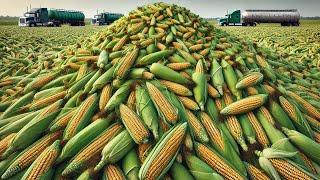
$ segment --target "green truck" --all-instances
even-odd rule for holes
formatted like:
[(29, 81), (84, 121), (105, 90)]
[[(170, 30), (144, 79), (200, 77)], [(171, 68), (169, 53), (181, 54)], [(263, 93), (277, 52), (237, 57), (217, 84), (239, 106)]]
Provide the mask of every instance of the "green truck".
[(108, 25), (112, 23), (123, 16), (123, 14), (115, 13), (103, 12), (105, 13), (100, 13), (94, 16), (94, 18), (92, 20), (92, 24), (95, 25)]
[(244, 26), (255, 26), (260, 23), (279, 23), (283, 26), (299, 26), (300, 15), (297, 9), (275, 10), (274, 10), (249, 9), (251, 10), (246, 10), (242, 11), (240, 10), (236, 10), (230, 13), (228, 13), (225, 17), (218, 20), (219, 25), (224, 26), (233, 26), (237, 25)]
[(65, 10), (61, 9), (56, 9), (38, 8), (34, 8), (24, 13), (24, 16), (19, 18), (19, 26), (27, 26), (31, 27), (40, 26), (60, 26), (63, 24), (68, 24), (72, 26), (84, 26), (85, 24), (84, 22), (85, 16), (82, 12), (78, 11)]

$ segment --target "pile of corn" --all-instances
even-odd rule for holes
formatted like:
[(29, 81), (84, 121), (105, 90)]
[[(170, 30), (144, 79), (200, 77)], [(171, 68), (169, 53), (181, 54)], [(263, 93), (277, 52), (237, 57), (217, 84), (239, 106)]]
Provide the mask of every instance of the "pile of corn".
[[(27, 76), (22, 80), (10, 84), (6, 92), (20, 87), (19, 98), (1, 101), (1, 105), (7, 103), (0, 116), (0, 158), (0, 174), (2, 179), (100, 179), (246, 179), (318, 179), (320, 159), (320, 114), (319, 107), (306, 100), (304, 96), (313, 98), (315, 104), (320, 100), (319, 89), (306, 88), (297, 84), (291, 79), (287, 82), (278, 77), (279, 72), (266, 60), (271, 54), (265, 54), (252, 44), (242, 42), (222, 31), (214, 28), (206, 21), (182, 7), (160, 3), (140, 7), (114, 23), (96, 36), (96, 40), (90, 43), (78, 44), (62, 53), (52, 61), (50, 70), (40, 70)], [(1, 89), (5, 89), (8, 85), (2, 84)]]

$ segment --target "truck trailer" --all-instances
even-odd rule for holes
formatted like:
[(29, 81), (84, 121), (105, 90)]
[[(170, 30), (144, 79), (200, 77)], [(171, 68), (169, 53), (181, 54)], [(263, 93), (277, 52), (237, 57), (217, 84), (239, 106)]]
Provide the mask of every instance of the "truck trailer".
[(112, 23), (123, 16), (123, 14), (114, 13), (104, 12), (105, 13), (100, 13), (94, 16), (94, 18), (92, 20), (92, 24), (95, 25), (108, 25)]
[(85, 17), (83, 13), (79, 11), (75, 11), (59, 9), (38, 8), (34, 8), (24, 13), (24, 16), (19, 18), (19, 26), (26, 26), (30, 27), (41, 26), (53, 26), (57, 27), (62, 25), (63, 24), (68, 24), (72, 26), (84, 26), (85, 22), (84, 21)]
[(232, 13), (228, 13), (225, 18), (222, 18), (218, 20), (219, 25), (224, 26), (232, 26), (236, 25), (247, 26), (255, 26), (260, 23), (280, 23), (282, 27), (283, 26), (299, 26), (300, 15), (297, 9), (279, 10), (258, 10), (251, 9), (247, 10), (242, 11), (240, 10), (233, 11)]

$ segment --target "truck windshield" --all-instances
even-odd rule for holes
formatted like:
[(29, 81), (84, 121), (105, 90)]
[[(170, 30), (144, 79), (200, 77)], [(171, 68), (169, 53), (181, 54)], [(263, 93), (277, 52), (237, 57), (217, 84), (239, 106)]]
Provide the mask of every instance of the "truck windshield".
[(96, 19), (100, 19), (101, 17), (101, 15), (95, 15), (94, 18)]
[(35, 17), (35, 14), (33, 13), (27, 13), (26, 12), (25, 17)]

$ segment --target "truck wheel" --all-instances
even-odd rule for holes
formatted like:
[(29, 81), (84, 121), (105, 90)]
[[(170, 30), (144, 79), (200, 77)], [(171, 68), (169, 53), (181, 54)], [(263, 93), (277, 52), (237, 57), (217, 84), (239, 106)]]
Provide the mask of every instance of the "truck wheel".
[(254, 23), (253, 22), (253, 26), (256, 26), (258, 24)]

